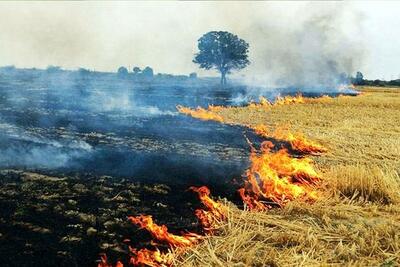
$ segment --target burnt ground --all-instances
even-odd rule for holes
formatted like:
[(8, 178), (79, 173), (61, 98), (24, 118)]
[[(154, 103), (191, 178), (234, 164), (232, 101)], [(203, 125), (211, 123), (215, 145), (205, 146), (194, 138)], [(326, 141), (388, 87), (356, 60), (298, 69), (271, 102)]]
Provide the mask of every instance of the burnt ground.
[(178, 104), (192, 107), (235, 104), (234, 99), (246, 92), (245, 88), (218, 88), (209, 85), (209, 81), (193, 80), (178, 81), (174, 78), (167, 80), (140, 81), (128, 78), (122, 78), (110, 73), (84, 73), (67, 71), (49, 72), (31, 69), (0, 71), (0, 266), (95, 266), (100, 252), (106, 252), (114, 263), (118, 259), (127, 260), (127, 245), (123, 240), (129, 238), (134, 247), (148, 246), (151, 239), (148, 234), (127, 222), (127, 215), (152, 214), (158, 224), (166, 224), (174, 234), (183, 231), (199, 231), (194, 211), (200, 204), (194, 193), (186, 191), (189, 186), (209, 185), (214, 196), (226, 197), (233, 201), (237, 200), (236, 189), (241, 184), (235, 184), (248, 165), (249, 147), (243, 134), (259, 143), (252, 133), (241, 127), (201, 121), (178, 114), (175, 109)]
[(194, 210), (199, 204), (195, 194), (182, 187), (173, 187), (162, 184), (150, 184), (134, 183), (128, 180), (113, 178), (109, 176), (53, 176), (32, 172), (12, 170), (2, 170), (0, 174), (0, 255), (0, 266), (95, 266), (99, 253), (106, 252), (112, 260), (120, 259), (127, 260), (127, 243), (122, 242), (127, 238), (131, 240), (130, 245), (142, 247), (149, 245), (151, 238), (145, 231), (139, 229), (127, 221), (127, 215), (152, 214), (157, 223), (166, 224), (172, 232), (177, 233), (183, 230), (200, 232), (197, 221), (194, 215)]
[[(167, 225), (170, 232), (178, 234), (183, 231), (202, 232), (194, 213), (195, 209), (201, 207), (196, 194), (187, 190), (190, 185), (203, 186), (202, 181), (188, 180), (184, 183), (165, 182), (161, 183), (147, 182), (135, 182), (130, 178), (113, 177), (104, 175), (100, 176), (88, 173), (67, 173), (63, 174), (58, 171), (34, 171), (9, 169), (0, 171), (0, 256), (0, 266), (95, 266), (100, 253), (106, 252), (112, 262), (120, 260), (127, 264), (128, 256), (128, 245), (139, 248), (151, 246), (152, 237), (145, 231), (139, 229), (127, 221), (127, 216), (134, 216), (142, 214), (152, 215), (157, 223)], [(242, 184), (239, 176), (224, 182), (210, 182), (206, 185), (210, 187), (214, 196), (225, 197), (237, 204), (242, 205), (235, 190)], [(261, 139), (251, 135), (252, 144), (259, 149)], [(288, 144), (278, 143), (272, 139), (268, 139), (276, 144), (276, 149), (282, 146), (288, 148)]]
[(176, 104), (193, 106), (212, 104), (226, 104), (231, 97), (231, 90), (220, 90), (208, 86), (208, 82), (167, 80), (139, 81), (110, 74), (96, 73), (87, 74), (65, 71), (54, 73), (37, 70), (13, 70), (6, 72), (0, 70), (0, 266), (95, 266), (100, 252), (106, 252), (114, 263), (118, 259), (127, 260), (127, 245), (123, 241), (129, 237), (132, 246), (141, 247), (148, 246), (151, 239), (148, 234), (127, 222), (127, 215), (152, 214), (158, 224), (166, 224), (174, 234), (183, 231), (199, 231), (193, 210), (200, 204), (195, 194), (187, 191), (189, 186), (209, 185), (214, 195), (235, 197), (235, 186), (231, 179), (240, 177), (247, 164), (248, 146), (242, 134), (243, 128), (226, 126), (213, 122), (202, 122), (176, 113)]

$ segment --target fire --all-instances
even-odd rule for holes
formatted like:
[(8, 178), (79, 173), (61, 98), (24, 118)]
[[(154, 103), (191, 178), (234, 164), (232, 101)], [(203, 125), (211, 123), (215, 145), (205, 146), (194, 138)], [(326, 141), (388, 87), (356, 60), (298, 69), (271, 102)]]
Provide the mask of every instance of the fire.
[(226, 219), (227, 211), (225, 206), (217, 202), (210, 198), (210, 190), (205, 186), (200, 187), (190, 187), (190, 190), (197, 192), (200, 199), (203, 205), (207, 207), (208, 211), (201, 209), (196, 209), (195, 213), (203, 227), (207, 231), (212, 232), (218, 223)]
[(327, 151), (327, 149), (318, 143), (308, 139), (301, 133), (293, 133), (286, 129), (286, 130), (282, 127), (278, 128), (273, 132), (270, 131), (267, 126), (263, 124), (258, 125), (249, 127), (255, 131), (255, 133), (263, 137), (270, 138), (274, 138), (286, 141), (290, 143), (292, 150), (298, 151), (302, 153), (313, 154), (319, 154)]
[[(157, 240), (163, 242), (167, 244), (172, 248), (185, 248), (193, 245), (197, 243), (203, 236), (193, 233), (186, 233), (182, 235), (175, 235), (168, 232), (168, 228), (164, 225), (158, 225), (154, 223), (152, 217), (149, 215), (141, 215), (136, 217), (130, 216), (128, 218), (132, 223), (138, 225), (140, 228), (145, 229), (150, 232), (153, 237)], [(129, 247), (130, 251), (132, 255), (130, 259), (130, 264), (136, 266), (141, 266), (141, 265), (158, 267), (171, 266), (173, 259), (173, 254), (169, 251), (165, 253), (160, 252), (158, 249), (154, 250), (150, 250), (145, 248), (139, 250)]]
[[(98, 267), (113, 267), (111, 263), (110, 265), (108, 262), (107, 255), (105, 254), (101, 254), (100, 262), (98, 263)], [(123, 267), (123, 264), (119, 261), (118, 260), (115, 266), (116, 267)]]
[[(307, 201), (314, 201), (318, 196), (315, 186), (320, 179), (320, 177), (313, 167), (313, 162), (309, 157), (295, 158), (291, 157), (287, 150), (282, 148), (274, 152), (274, 145), (269, 141), (264, 141), (258, 151), (251, 144), (250, 166), (244, 174), (246, 178), (243, 186), (239, 191), (242, 200), (250, 210), (266, 211), (274, 206), (282, 206), (291, 200), (300, 199)], [(183, 251), (197, 243), (205, 237), (195, 233), (186, 233), (179, 235), (169, 233), (166, 225), (157, 225), (149, 215), (141, 215), (136, 217), (128, 217), (129, 221), (150, 232), (155, 239), (166, 244), (176, 251)], [(210, 190), (205, 186), (201, 187), (191, 187), (190, 189), (197, 193), (200, 200), (207, 209), (197, 209), (195, 213), (204, 230), (211, 233), (215, 230), (219, 223), (227, 219), (228, 211), (226, 206), (210, 198)], [(272, 133), (265, 125), (250, 126), (258, 135), (287, 141), (293, 150), (309, 154), (321, 153), (327, 151), (324, 147), (306, 138), (301, 134), (294, 134), (279, 128)], [(157, 247), (153, 250), (145, 248), (139, 250), (129, 247), (131, 256), (129, 264), (134, 266), (167, 267), (173, 266), (174, 254), (170, 250), (162, 253)], [(206, 109), (200, 107), (193, 109), (177, 105), (178, 112), (203, 120), (213, 120), (223, 123), (224, 119), (215, 112), (221, 111), (224, 107), (211, 105)], [(300, 103), (305, 103), (306, 99), (298, 95), (294, 97), (288, 96), (282, 98), (278, 97), (273, 104), (264, 97), (260, 97), (260, 103), (250, 103), (249, 107), (263, 107), (268, 108), (273, 106)], [(103, 254), (98, 267), (113, 267), (107, 261), (107, 255)], [(122, 262), (117, 262), (116, 267), (123, 267)]]
[(129, 264), (135, 266), (139, 266), (162, 267), (167, 267), (172, 266), (173, 258), (173, 254), (169, 251), (165, 253), (160, 252), (158, 249), (152, 250), (146, 249), (146, 248), (139, 250), (129, 247), (132, 256), (130, 259)]
[(248, 105), (248, 107), (253, 108), (269, 108), (274, 105), (266, 98), (262, 96), (259, 97), (259, 101), (258, 103), (252, 102), (251, 101)]
[(208, 111), (215, 112), (217, 112), (223, 110), (224, 108), (223, 106), (211, 105), (208, 106)]
[(194, 118), (200, 119), (203, 120), (211, 120), (215, 121), (222, 122), (224, 121), (222, 117), (214, 112), (218, 109), (218, 106), (210, 106), (208, 110), (200, 107), (196, 108), (198, 109), (193, 109), (186, 107), (185, 107), (178, 105), (177, 108), (179, 112), (190, 116)]
[(270, 141), (264, 141), (261, 146), (259, 153), (252, 147), (250, 158), (251, 165), (245, 174), (246, 179), (244, 188), (239, 190), (240, 195), (244, 203), (252, 210), (265, 210), (270, 208), (274, 204), (281, 206), (291, 200), (299, 198), (310, 200), (315, 200), (317, 196), (316, 192), (312, 186), (321, 179), (312, 166), (312, 160), (308, 158), (291, 158), (286, 149), (281, 149), (274, 153), (271, 150), (274, 146)]
[(280, 97), (279, 95), (276, 99), (273, 105), (277, 106), (278, 105), (286, 105), (300, 103), (305, 103), (305, 98), (300, 94), (297, 95), (293, 97), (291, 96)]
[(313, 141), (306, 139), (303, 134), (299, 133), (298, 134), (294, 134), (289, 132), (288, 134), (287, 132), (287, 139), (285, 140), (289, 141), (293, 149), (299, 151), (303, 153), (313, 154), (317, 154), (322, 153), (327, 151), (327, 149), (321, 145)]
[[(195, 109), (178, 105), (176, 108), (180, 113), (191, 116), (191, 117), (203, 120), (211, 120), (223, 123), (225, 122), (223, 118), (215, 112), (219, 112), (225, 108), (223, 106), (219, 106), (209, 105), (207, 109), (199, 107)], [(305, 103), (308, 98), (304, 98), (300, 93), (296, 96), (288, 96), (282, 97), (278, 96), (273, 104), (272, 103), (262, 96), (259, 99), (259, 103), (250, 102), (247, 107), (254, 108), (269, 108), (275, 106), (287, 105), (292, 104), (301, 103)]]
[(259, 102), (260, 104), (264, 106), (270, 106), (272, 105), (271, 102), (268, 101), (265, 97), (261, 96), (260, 95)]
[[(170, 248), (175, 248), (184, 249), (193, 245), (197, 244), (199, 240), (203, 239), (203, 236), (193, 233), (186, 233), (182, 235), (175, 235), (168, 232), (168, 228), (164, 225), (157, 225), (149, 215), (141, 215), (136, 217), (131, 216), (127, 217), (129, 221), (143, 229), (145, 229), (150, 232), (153, 237), (157, 240), (168, 244)], [(226, 218), (226, 211), (223, 205), (210, 198), (210, 190), (205, 186), (204, 186), (198, 188), (194, 187), (189, 188), (197, 193), (201, 201), (208, 210), (206, 211), (201, 209), (195, 210), (196, 214), (205, 230), (211, 232), (217, 224), (217, 223)], [(145, 248), (138, 250), (136, 248), (128, 247), (131, 254), (129, 264), (135, 266), (166, 267), (172, 266), (173, 260), (173, 256), (172, 251), (162, 252), (158, 249), (152, 250)], [(98, 267), (113, 267), (107, 261), (107, 256), (103, 253)], [(122, 263), (119, 261), (115, 267), (123, 267)]]
[(172, 247), (185, 247), (190, 246), (197, 243), (202, 237), (200, 235), (193, 233), (186, 233), (181, 236), (172, 234), (168, 232), (167, 226), (163, 225), (158, 225), (153, 222), (152, 216), (148, 215), (141, 215), (136, 217), (130, 216), (128, 218), (132, 223), (138, 225), (140, 228), (145, 229), (151, 233), (154, 238), (158, 240), (166, 243)]
[(282, 97), (278, 96), (273, 103), (269, 101), (269, 100), (262, 96), (259, 97), (259, 101), (258, 103), (250, 102), (248, 106), (251, 108), (268, 108), (276, 106), (287, 105), (299, 103), (305, 103), (308, 98), (304, 98), (301, 94), (299, 94), (295, 96), (286, 96)]

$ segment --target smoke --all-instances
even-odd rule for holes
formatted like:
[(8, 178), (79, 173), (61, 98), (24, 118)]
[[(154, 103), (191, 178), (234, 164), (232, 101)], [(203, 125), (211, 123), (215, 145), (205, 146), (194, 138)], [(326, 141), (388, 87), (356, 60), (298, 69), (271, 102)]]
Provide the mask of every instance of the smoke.
[(86, 101), (88, 106), (91, 111), (96, 113), (103, 112), (107, 113), (114, 112), (119, 116), (128, 115), (132, 115), (142, 117), (148, 117), (164, 115), (170, 115), (172, 116), (178, 113), (166, 110), (161, 110), (156, 106), (150, 106), (143, 103), (137, 103), (135, 100), (135, 95), (134, 90), (125, 88), (121, 89), (117, 88), (118, 89), (114, 89), (100, 90), (96, 90), (91, 91), (89, 96)]
[[(131, 70), (133, 66), (152, 66), (157, 72), (176, 73), (188, 73), (196, 71), (203, 75), (214, 75), (218, 73), (200, 70), (192, 61), (193, 56), (197, 49), (197, 40), (205, 33), (212, 30), (224, 30), (232, 32), (249, 42), (251, 65), (246, 69), (237, 73), (237, 77), (244, 75), (248, 81), (261, 81), (262, 86), (292, 85), (305, 87), (311, 84), (330, 85), (336, 83), (341, 73), (350, 74), (360, 67), (364, 52), (362, 43), (362, 16), (356, 4), (344, 2), (332, 3), (311, 2), (307, 3), (283, 2), (184, 2), (117, 2), (113, 3), (95, 2), (77, 4), (68, 2), (36, 3), (25, 2), (0, 4), (0, 9), (2, 40), (0, 52), (0, 65), (14, 64), (18, 66), (43, 67), (50, 65), (58, 65), (68, 68), (84, 67), (97, 70), (114, 71), (121, 65), (127, 67)], [(70, 14), (75, 14), (72, 21)]]
[[(253, 51), (252, 56), (253, 67), (255, 75), (250, 79), (246, 79), (247, 83), (269, 88), (278, 87), (292, 87), (297, 90), (320, 91), (325, 90), (325, 92), (336, 91), (340, 85), (348, 83), (348, 76), (354, 73), (361, 66), (366, 53), (358, 38), (362, 35), (362, 25), (363, 15), (349, 4), (343, 3), (308, 3), (288, 15), (280, 18), (291, 22), (280, 23), (276, 22), (274, 17), (251, 24), (248, 26), (258, 33), (255, 39), (250, 42)], [(260, 15), (260, 11), (255, 14)]]
[(0, 162), (0, 166), (4, 167), (5, 166), (13, 167), (17, 166), (36, 167), (36, 168), (40, 167), (50, 169), (55, 168), (66, 167), (73, 160), (86, 157), (93, 152), (93, 147), (85, 141), (74, 138), (64, 138), (61, 136), (57, 136), (57, 140), (53, 138), (49, 138), (35, 132), (39, 130), (34, 128), (28, 129), (7, 123), (0, 123), (1, 134), (0, 137), (0, 145), (1, 151)]
[[(198, 2), (139, 3), (123, 2), (114, 3), (86, 2), (78, 3), (52, 2), (48, 3), (0, 3), (2, 41), (0, 45), (0, 65), (13, 64), (21, 66), (45, 67), (49, 65), (58, 65), (69, 68), (83, 67), (114, 72), (120, 65), (152, 66), (157, 72), (188, 73), (197, 70), (192, 61), (199, 36), (211, 30), (226, 30), (234, 33), (249, 42), (251, 66), (236, 76), (246, 83), (247, 92), (241, 89), (220, 91), (209, 85), (208, 80), (182, 81), (177, 77), (165, 80), (158, 77), (152, 82), (135, 80), (133, 76), (123, 77), (108, 73), (27, 69), (0, 73), (2, 94), (0, 99), (1, 147), (0, 167), (12, 166), (78, 169), (83, 170), (99, 170), (133, 176), (143, 169), (146, 176), (165, 175), (172, 179), (169, 169), (178, 171), (194, 169), (197, 176), (204, 175), (203, 166), (208, 166), (210, 177), (221, 169), (238, 170), (244, 160), (239, 157), (247, 147), (245, 140), (238, 138), (243, 130), (207, 124), (176, 115), (175, 105), (204, 106), (211, 104), (239, 104), (250, 100), (250, 91), (256, 96), (268, 94), (271, 99), (280, 92), (274, 88), (283, 87), (324, 92), (337, 90), (344, 80), (342, 73), (350, 74), (358, 67), (364, 53), (353, 34), (360, 31), (360, 15), (350, 6), (343, 3), (323, 5), (319, 3), (295, 4), (268, 2), (264, 3)], [(165, 173), (157, 169), (158, 163), (163, 161)], [(232, 158), (236, 155), (240, 164), (232, 166)], [(217, 163), (215, 155), (227, 157)], [(16, 126), (7, 132), (7, 124)], [(181, 165), (182, 157), (186, 157), (186, 163)], [(159, 151), (166, 151), (161, 157)]]

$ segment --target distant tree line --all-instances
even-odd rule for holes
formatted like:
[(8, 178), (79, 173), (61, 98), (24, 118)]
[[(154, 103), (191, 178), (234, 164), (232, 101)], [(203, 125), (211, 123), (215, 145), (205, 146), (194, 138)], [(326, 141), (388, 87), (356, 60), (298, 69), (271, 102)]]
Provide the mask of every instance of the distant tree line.
[(134, 66), (131, 73), (126, 67), (122, 66), (118, 68), (117, 72), (118, 76), (123, 77), (145, 78), (147, 79), (155, 78), (185, 78), (196, 79), (197, 77), (197, 73), (193, 72), (188, 75), (189, 76), (183, 75), (176, 75), (159, 73), (155, 74), (153, 69), (152, 68), (148, 66), (143, 69), (143, 71), (140, 67)]
[(355, 85), (364, 86), (374, 86), (383, 87), (400, 86), (400, 78), (398, 79), (388, 81), (379, 79), (373, 80), (364, 79), (364, 77), (363, 75), (359, 70), (354, 77), (350, 77), (350, 82)]
[(152, 68), (148, 66), (146, 67), (142, 70), (138, 67), (134, 67), (132, 70), (132, 73), (129, 73), (128, 69), (126, 67), (120, 66), (117, 71), (118, 75), (123, 77), (124, 76), (131, 74), (137, 77), (147, 78), (151, 78), (154, 76), (154, 72)]

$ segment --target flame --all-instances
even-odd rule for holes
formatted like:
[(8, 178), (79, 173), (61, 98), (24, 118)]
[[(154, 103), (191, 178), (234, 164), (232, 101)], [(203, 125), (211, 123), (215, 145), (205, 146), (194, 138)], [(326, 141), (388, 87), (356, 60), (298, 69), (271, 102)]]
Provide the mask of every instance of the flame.
[(142, 265), (153, 267), (167, 267), (172, 266), (173, 258), (173, 254), (169, 251), (165, 253), (160, 252), (158, 249), (152, 250), (146, 249), (146, 248), (138, 250), (135, 249), (130, 247), (129, 249), (132, 255), (130, 259), (129, 264), (135, 266), (144, 266)]
[(288, 132), (286, 138), (287, 141), (289, 141), (293, 149), (299, 151), (303, 153), (314, 154), (318, 154), (320, 153), (327, 152), (327, 149), (321, 145), (311, 140), (306, 139), (302, 133), (293, 134), (293, 133)]
[[(223, 123), (225, 122), (222, 116), (216, 113), (221, 111), (226, 107), (222, 106), (209, 105), (207, 109), (199, 107), (195, 109), (179, 105), (176, 107), (179, 113), (191, 116), (191, 117), (203, 120), (211, 120)], [(275, 106), (288, 105), (290, 104), (303, 103), (312, 98), (306, 98), (299, 94), (295, 96), (286, 96), (282, 97), (278, 96), (273, 104), (261, 95), (259, 99), (259, 103), (251, 102), (248, 105), (248, 107), (253, 108), (269, 108)]]
[(213, 105), (209, 105), (208, 107), (208, 111), (214, 112), (218, 112), (223, 110), (224, 108), (223, 106)]
[(148, 215), (141, 215), (136, 217), (130, 216), (128, 218), (132, 223), (138, 225), (140, 228), (145, 229), (151, 233), (154, 238), (158, 240), (166, 243), (172, 247), (185, 247), (190, 246), (197, 243), (202, 237), (200, 235), (193, 233), (186, 233), (181, 236), (172, 234), (168, 232), (167, 226), (163, 225), (158, 225), (153, 222), (152, 216)]
[(200, 119), (203, 120), (211, 120), (215, 121), (222, 122), (224, 121), (222, 117), (220, 115), (213, 113), (218, 109), (222, 108), (223, 107), (214, 106), (210, 106), (208, 110), (200, 107), (196, 108), (198, 109), (193, 109), (186, 107), (178, 105), (177, 108), (179, 112), (190, 116), (194, 118)]
[[(108, 263), (107, 255), (106, 254), (102, 254), (100, 255), (101, 259), (100, 257), (100, 262), (98, 263), (98, 267), (113, 267), (111, 266), (113, 265)], [(115, 266), (116, 267), (123, 267), (123, 264), (119, 261), (118, 260)]]
[(210, 190), (205, 185), (201, 187), (190, 187), (189, 189), (197, 193), (198, 193), (199, 198), (203, 204), (203, 205), (207, 207), (208, 211), (201, 209), (196, 209), (195, 213), (204, 229), (207, 231), (211, 232), (217, 227), (218, 223), (226, 219), (227, 212), (226, 207), (210, 198)]
[[(169, 233), (168, 228), (164, 225), (160, 226), (154, 223), (152, 217), (148, 215), (141, 215), (136, 217), (132, 216), (128, 217), (129, 221), (150, 232), (155, 239), (167, 243), (172, 248), (178, 248), (183, 249), (191, 246), (197, 243), (200, 239), (204, 238), (202, 236), (194, 233), (187, 233), (180, 236)], [(200, 200), (210, 211), (206, 211), (201, 209), (196, 210), (196, 213), (201, 223), (207, 231), (211, 231), (216, 225), (220, 221), (225, 219), (225, 209), (222, 204), (216, 202), (210, 198), (210, 190), (205, 186), (197, 188), (192, 186), (190, 189), (198, 193)], [(164, 267), (171, 266), (173, 261), (173, 255), (170, 251), (163, 253), (156, 248), (155, 250), (143, 249), (138, 250), (129, 246), (129, 249), (132, 255), (130, 259), (130, 264), (136, 266), (146, 265), (152, 267)], [(108, 266), (98, 266), (101, 267), (110, 267)]]
[(266, 98), (262, 96), (259, 97), (259, 101), (258, 103), (252, 102), (251, 101), (248, 105), (248, 107), (253, 108), (263, 108), (267, 109), (273, 106), (273, 104)]
[(272, 105), (265, 97), (261, 96), (259, 98), (259, 103), (264, 106), (270, 106)]
[(275, 204), (281, 206), (292, 200), (299, 198), (310, 200), (316, 200), (317, 194), (312, 186), (321, 179), (312, 166), (312, 160), (308, 158), (291, 158), (286, 149), (281, 149), (274, 153), (270, 151), (274, 146), (270, 141), (264, 141), (261, 146), (259, 153), (252, 147), (250, 158), (251, 165), (245, 174), (247, 179), (243, 188), (238, 191), (244, 203), (252, 210), (265, 210), (270, 208)]
[(282, 105), (286, 105), (300, 103), (305, 103), (305, 98), (300, 94), (297, 95), (293, 97), (291, 96), (286, 96), (282, 97), (278, 96), (275, 101), (273, 105), (275, 106)]
[[(313, 161), (308, 157), (292, 158), (286, 149), (281, 149), (273, 153), (274, 144), (264, 140), (258, 152), (251, 144), (250, 166), (245, 173), (246, 179), (243, 188), (239, 189), (240, 197), (250, 210), (268, 210), (274, 205), (283, 206), (289, 201), (296, 199), (302, 199), (309, 201), (317, 200), (318, 195), (314, 185), (321, 179), (313, 166)], [(166, 225), (158, 225), (154, 223), (152, 217), (148, 215), (142, 215), (135, 217), (128, 217), (129, 221), (150, 232), (155, 239), (168, 244), (170, 248), (178, 248), (180, 252), (198, 243), (204, 237), (194, 233), (186, 233), (182, 235), (170, 234)], [(195, 213), (204, 229), (209, 232), (213, 232), (220, 222), (227, 219), (227, 207), (220, 203), (213, 200), (210, 196), (210, 190), (205, 186), (200, 187), (191, 187), (190, 189), (197, 193), (201, 202), (208, 210), (197, 209)], [(301, 134), (294, 134), (279, 128), (272, 133), (265, 125), (250, 126), (259, 136), (270, 137), (287, 141), (291, 144), (292, 149), (310, 154), (325, 152), (325, 148), (315, 142), (308, 140)], [(174, 254), (170, 250), (162, 253), (158, 248), (151, 250), (144, 248), (139, 250), (129, 247), (131, 255), (129, 264), (134, 266), (167, 267), (172, 266)], [(212, 120), (224, 123), (222, 116), (214, 113), (223, 110), (222, 106), (211, 106), (206, 109), (200, 107), (193, 109), (177, 105), (178, 112), (203, 120)], [(261, 96), (259, 103), (250, 102), (249, 107), (266, 107), (299, 103), (305, 103), (305, 99), (300, 95), (293, 97), (289, 96), (277, 98), (274, 104)], [(97, 267), (112, 267), (107, 261), (105, 253)], [(117, 262), (116, 267), (123, 267), (122, 262)], [(323, 95), (323, 99), (330, 98)]]
[(286, 129), (286, 131), (283, 127), (279, 127), (272, 133), (265, 124), (261, 124), (254, 126), (250, 126), (255, 132), (257, 134), (263, 137), (269, 138), (273, 138), (282, 140), (286, 141), (290, 144), (292, 149), (298, 151), (302, 153), (313, 154), (319, 154), (327, 151), (327, 149), (318, 143), (308, 139), (301, 133), (293, 133)]
[(299, 103), (305, 103), (308, 98), (304, 98), (301, 94), (299, 94), (295, 96), (286, 96), (282, 97), (278, 96), (272, 104), (269, 100), (262, 96), (259, 97), (259, 101), (258, 103), (250, 102), (247, 107), (254, 108), (268, 108), (276, 106), (287, 105)]

